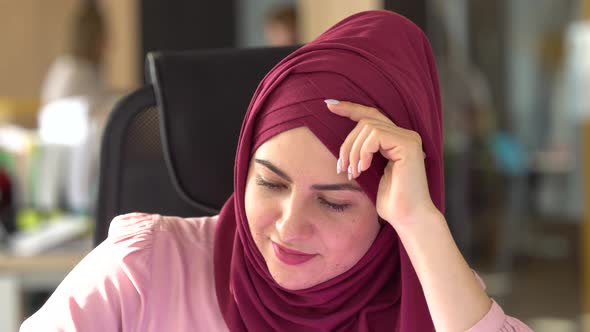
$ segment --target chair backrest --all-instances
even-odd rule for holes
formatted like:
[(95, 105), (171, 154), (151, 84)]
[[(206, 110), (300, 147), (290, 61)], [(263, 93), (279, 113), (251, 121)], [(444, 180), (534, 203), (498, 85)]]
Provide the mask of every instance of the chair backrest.
[(155, 100), (152, 86), (148, 85), (126, 97), (114, 107), (108, 122), (105, 128), (101, 147), (98, 198), (95, 216), (96, 221), (95, 238), (95, 245), (101, 242), (106, 238), (111, 220), (116, 216), (125, 213), (137, 211), (185, 216), (190, 216), (194, 209), (178, 195), (170, 179), (166, 165), (164, 161), (159, 124), (160, 113)]
[(293, 51), (295, 47), (280, 48), (230, 49), (170, 53), (162, 52), (148, 54), (147, 63), (148, 77), (150, 84), (126, 97), (115, 107), (104, 131), (101, 152), (100, 176), (96, 220), (95, 244), (100, 243), (106, 238), (110, 222), (116, 215), (135, 211), (187, 217), (217, 214), (233, 190), (233, 169), (236, 145), (242, 120), (256, 87), (265, 74), (284, 57)]

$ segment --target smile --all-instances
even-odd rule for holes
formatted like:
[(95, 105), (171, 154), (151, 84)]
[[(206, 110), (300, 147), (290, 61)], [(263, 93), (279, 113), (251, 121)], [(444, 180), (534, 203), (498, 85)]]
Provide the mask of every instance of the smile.
[(275, 254), (279, 260), (288, 265), (297, 265), (305, 263), (317, 255), (315, 254), (308, 254), (297, 251), (283, 247), (276, 243), (271, 241)]

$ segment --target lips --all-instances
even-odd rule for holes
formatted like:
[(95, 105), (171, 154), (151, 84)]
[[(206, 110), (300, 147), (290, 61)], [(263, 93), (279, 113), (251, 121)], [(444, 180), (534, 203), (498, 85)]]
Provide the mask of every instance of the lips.
[(297, 265), (305, 263), (317, 255), (315, 254), (308, 254), (294, 250), (286, 248), (272, 241), (272, 244), (275, 254), (279, 260), (288, 265)]

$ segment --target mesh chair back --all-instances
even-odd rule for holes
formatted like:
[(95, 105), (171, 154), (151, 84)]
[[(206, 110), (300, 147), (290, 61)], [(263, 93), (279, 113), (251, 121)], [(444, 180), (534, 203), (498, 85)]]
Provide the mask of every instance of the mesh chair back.
[(116, 105), (105, 128), (101, 148), (100, 175), (96, 216), (95, 244), (102, 242), (106, 237), (111, 220), (118, 215), (130, 212), (143, 212), (185, 216), (196, 215), (193, 208), (188, 205), (179, 195), (172, 184), (163, 156), (159, 123), (160, 113), (155, 101), (153, 90), (151, 86), (147, 86), (128, 96)]

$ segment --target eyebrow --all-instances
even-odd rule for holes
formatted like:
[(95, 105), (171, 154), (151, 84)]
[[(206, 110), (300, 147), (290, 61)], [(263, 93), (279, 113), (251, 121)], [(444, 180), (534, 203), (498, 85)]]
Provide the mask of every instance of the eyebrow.
[[(362, 192), (361, 188), (351, 183), (341, 183), (337, 184), (315, 184), (311, 186), (312, 189), (317, 190), (323, 191), (327, 191), (348, 190), (358, 192)], [(283, 171), (277, 167), (269, 161), (261, 159), (255, 159), (255, 162), (264, 166), (273, 172), (280, 177), (289, 182), (292, 182), (292, 179)]]

